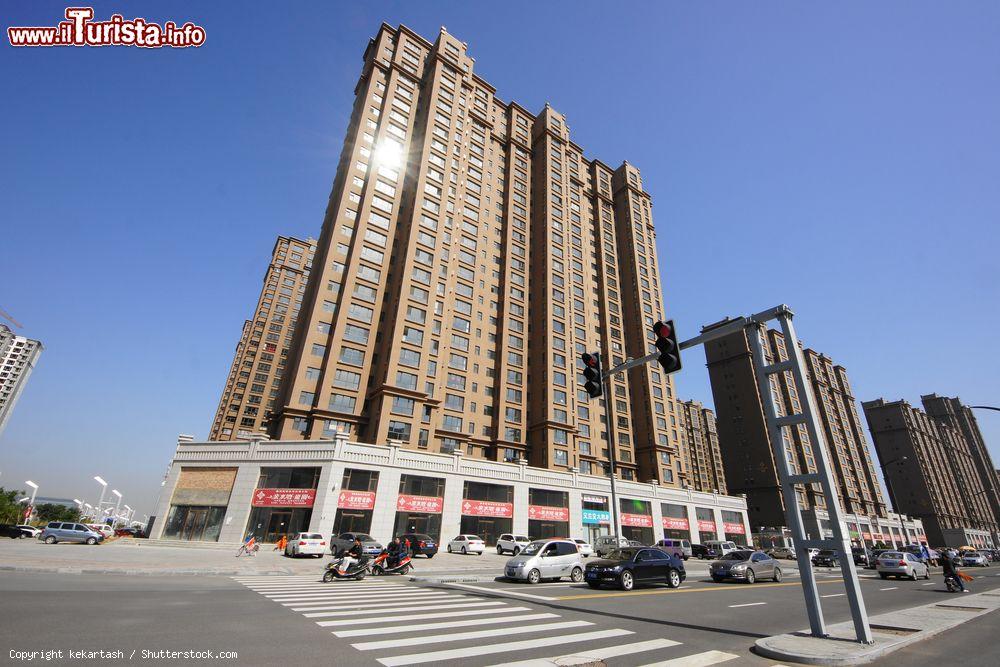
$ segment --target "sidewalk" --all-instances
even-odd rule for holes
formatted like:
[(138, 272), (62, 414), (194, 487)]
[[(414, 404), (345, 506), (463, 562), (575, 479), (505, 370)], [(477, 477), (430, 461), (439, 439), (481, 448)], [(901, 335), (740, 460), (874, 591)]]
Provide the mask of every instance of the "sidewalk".
[(1000, 589), (975, 594), (943, 593), (936, 603), (869, 617), (875, 643), (871, 645), (858, 644), (851, 621), (826, 626), (829, 637), (823, 638), (812, 637), (807, 630), (764, 638), (756, 641), (755, 652), (768, 658), (781, 661), (830, 666), (867, 664), (901, 648), (926, 639), (963, 623), (1000, 608)]

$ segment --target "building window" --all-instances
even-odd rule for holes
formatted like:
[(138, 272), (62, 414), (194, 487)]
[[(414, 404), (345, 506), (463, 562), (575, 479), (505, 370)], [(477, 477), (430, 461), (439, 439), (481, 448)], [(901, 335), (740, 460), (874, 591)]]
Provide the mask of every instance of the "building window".
[(556, 465), (568, 466), (568, 452), (565, 450), (554, 450), (554, 461)]
[(401, 397), (395, 396), (397, 397), (393, 397), (391, 412), (394, 414), (400, 414), (409, 416), (413, 416), (414, 404), (414, 400), (409, 398)]
[(399, 440), (409, 443), (411, 431), (411, 425), (407, 423), (395, 421), (390, 421), (388, 427), (388, 439)]

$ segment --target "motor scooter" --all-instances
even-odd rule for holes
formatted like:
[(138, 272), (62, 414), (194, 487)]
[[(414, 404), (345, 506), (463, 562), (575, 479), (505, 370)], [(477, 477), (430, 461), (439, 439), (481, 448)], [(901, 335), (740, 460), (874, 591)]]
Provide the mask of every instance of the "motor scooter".
[(383, 549), (375, 558), (372, 563), (372, 574), (376, 576), (387, 574), (397, 574), (406, 575), (413, 566), (410, 555), (406, 552), (400, 556), (398, 563), (391, 567), (389, 565), (389, 555), (388, 551)]
[(345, 557), (341, 556), (334, 559), (327, 565), (323, 575), (323, 581), (328, 582), (338, 579), (345, 579), (362, 580), (371, 572), (372, 562), (369, 557), (363, 556), (353, 563), (346, 569), (342, 569), (342, 564)]

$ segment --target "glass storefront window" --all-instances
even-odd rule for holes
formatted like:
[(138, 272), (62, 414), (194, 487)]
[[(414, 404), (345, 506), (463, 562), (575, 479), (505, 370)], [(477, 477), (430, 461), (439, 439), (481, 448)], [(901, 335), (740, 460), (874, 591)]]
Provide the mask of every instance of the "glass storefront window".
[(649, 545), (653, 543), (653, 528), (650, 501), (624, 498), (619, 498), (621, 514), (620, 515), (622, 535), (626, 539), (638, 541), (644, 545)]
[(699, 543), (703, 544), (707, 541), (718, 540), (717, 528), (715, 522), (714, 513), (711, 508), (695, 507), (697, 523)]
[(663, 537), (673, 539), (690, 539), (691, 534), (688, 516), (687, 507), (683, 505), (665, 503), (661, 503), (661, 509), (663, 525)]
[(530, 539), (569, 538), (569, 517), (568, 496), (567, 492), (544, 489), (529, 488), (528, 531)]
[(604, 496), (583, 495), (582, 500), (582, 522), (585, 533), (583, 537), (593, 546), (601, 536), (610, 535), (610, 523), (611, 523), (608, 498)]
[(344, 472), (333, 528), (334, 533), (354, 532), (369, 533), (371, 528), (372, 518), (379, 475), (378, 471), (355, 469), (346, 468)]
[(262, 468), (258, 483), (256, 488), (284, 488), (313, 489), (317, 487), (321, 468), (315, 467), (303, 467), (301, 468)]
[(463, 499), (460, 529), (463, 534), (473, 534), (481, 537), (488, 546), (495, 545), (500, 534), (512, 532), (513, 502), (513, 486), (466, 481), (463, 488)]
[(255, 507), (251, 513), (247, 533), (252, 532), (259, 542), (271, 543), (276, 542), (283, 536), (290, 536), (297, 532), (308, 531), (312, 513), (312, 508)]
[(218, 541), (219, 536), (227, 507), (176, 505), (172, 505), (167, 516), (162, 537), (166, 539), (194, 541)]

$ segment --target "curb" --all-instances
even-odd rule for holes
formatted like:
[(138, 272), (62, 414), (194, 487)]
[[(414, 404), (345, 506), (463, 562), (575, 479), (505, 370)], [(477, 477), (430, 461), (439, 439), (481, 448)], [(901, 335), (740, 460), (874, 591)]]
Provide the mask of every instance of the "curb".
[(497, 580), (497, 575), (470, 575), (464, 576), (460, 575), (422, 576), (414, 576), (410, 575), (408, 581), (423, 583), (476, 583), (493, 582)]
[(30, 573), (70, 574), (85, 575), (104, 575), (165, 576), (183, 575), (200, 576), (285, 576), (298, 574), (290, 570), (274, 571), (252, 571), (232, 569), (215, 570), (178, 568), (161, 570), (156, 570), (137, 568), (82, 568), (61, 566), (14, 566), (0, 565), (0, 571)]

